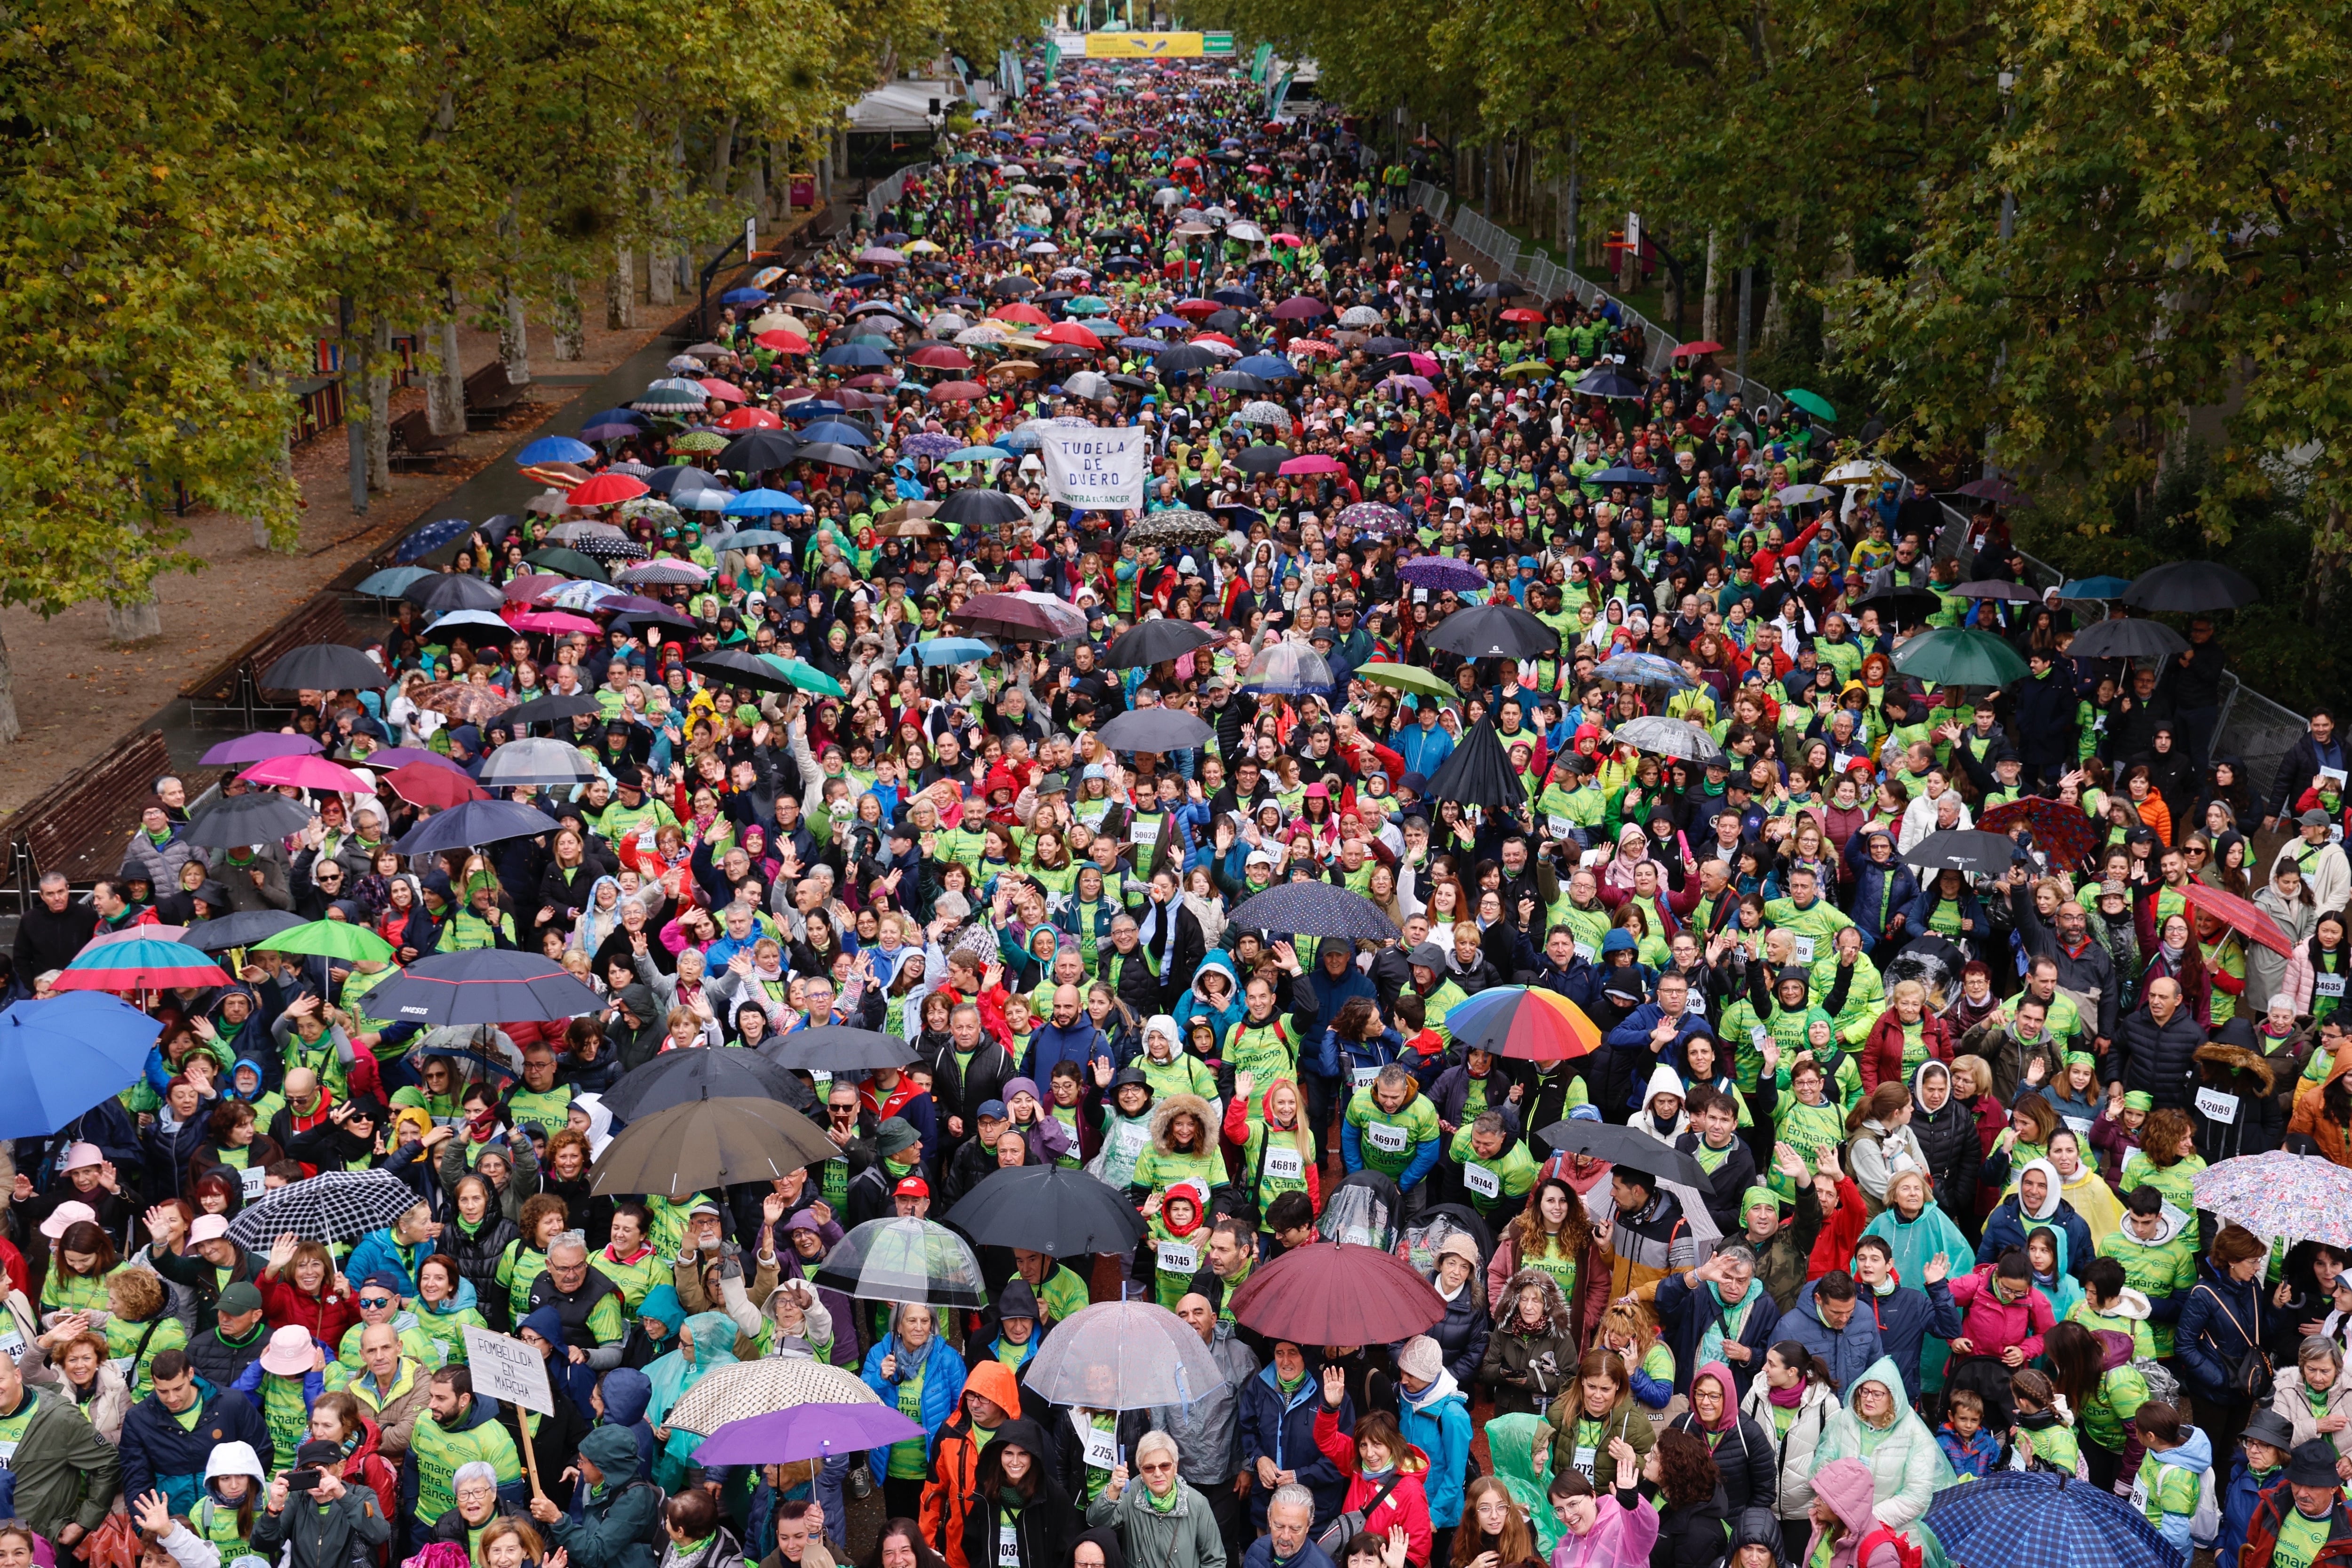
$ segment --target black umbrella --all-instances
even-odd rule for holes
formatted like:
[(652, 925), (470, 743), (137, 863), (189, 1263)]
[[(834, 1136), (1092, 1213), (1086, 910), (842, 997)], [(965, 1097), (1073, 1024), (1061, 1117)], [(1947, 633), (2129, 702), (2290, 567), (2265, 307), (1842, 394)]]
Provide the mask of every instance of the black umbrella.
[(1450, 615), (1427, 637), (1428, 647), (1473, 658), (1557, 658), (1559, 647), (1559, 634), (1534, 615), (1514, 605), (1484, 605), (1463, 608)]
[(504, 602), (503, 592), (478, 578), (457, 573), (437, 573), (415, 581), (403, 590), (402, 596), (434, 613), (465, 609), (497, 610)]
[(1528, 294), (1531, 290), (1513, 279), (1502, 278), (1494, 281), (1481, 284), (1472, 290), (1472, 298), (1481, 300), (1493, 300), (1512, 298)]
[(1707, 1190), (1708, 1176), (1693, 1155), (1675, 1149), (1631, 1127), (1601, 1121), (1562, 1121), (1538, 1131), (1541, 1141), (1559, 1152), (1584, 1155), (1620, 1167)]
[(1395, 941), (1398, 929), (1365, 897), (1331, 883), (1311, 880), (1277, 884), (1246, 900), (1233, 911), (1227, 922), (1238, 929), (1380, 942)]
[(1097, 738), (1113, 751), (1162, 753), (1204, 746), (1213, 735), (1209, 724), (1189, 713), (1165, 707), (1133, 709), (1114, 717), (1100, 728)]
[(511, 729), (525, 725), (554, 722), (572, 717), (598, 714), (601, 710), (600, 704), (593, 698), (583, 695), (551, 695), (527, 702), (499, 715), (499, 723)]
[(1367, 340), (1363, 346), (1367, 353), (1375, 357), (1401, 355), (1412, 350), (1414, 345), (1408, 340), (1389, 335), (1377, 335)]
[(872, 471), (874, 465), (866, 456), (854, 447), (843, 443), (822, 441), (804, 445), (795, 455), (795, 461), (806, 460), (861, 472)]
[(718, 455), (718, 466), (730, 472), (752, 473), (789, 464), (798, 454), (800, 444), (795, 437), (781, 430), (755, 429), (739, 437)]
[(698, 1098), (656, 1112), (619, 1132), (593, 1165), (592, 1193), (598, 1195), (656, 1194), (675, 1200), (714, 1186), (778, 1180), (840, 1152), (807, 1116), (772, 1100), (744, 1098)]
[(563, 1021), (602, 1009), (601, 998), (561, 966), (537, 954), (499, 949), (480, 949), (427, 955), (368, 993), (371, 1014), (396, 1023), (470, 1026), (519, 1020)]
[(984, 488), (972, 487), (953, 490), (942, 500), (933, 517), (936, 521), (970, 525), (993, 526), (1027, 520), (1030, 514), (1026, 504), (1006, 492)]
[(1973, 830), (1950, 830), (1932, 833), (1901, 856), (1903, 861), (1915, 867), (1934, 870), (1956, 869), (1969, 875), (1997, 876), (2008, 872), (2017, 846), (2002, 834)]
[(1491, 807), (1515, 814), (1528, 807), (1528, 795), (1489, 719), (1473, 725), (1427, 783), (1423, 794), (1428, 799)]
[(782, 1068), (831, 1074), (869, 1071), (885, 1067), (904, 1068), (914, 1060), (913, 1047), (901, 1037), (843, 1026), (824, 1026), (767, 1037), (757, 1049)]
[(686, 661), (688, 668), (721, 683), (781, 692), (795, 689), (789, 679), (778, 668), (755, 655), (738, 649), (721, 649), (693, 657)]
[(1020, 1247), (1064, 1258), (1130, 1253), (1144, 1236), (1143, 1222), (1125, 1195), (1085, 1171), (1042, 1164), (999, 1170), (986, 1176), (944, 1216), (976, 1245)]
[(2168, 658), (2189, 647), (2186, 638), (2163, 623), (2148, 619), (2126, 618), (2103, 621), (2076, 633), (2067, 650), (2070, 656), (2086, 658)]
[(1255, 478), (1273, 473), (1296, 455), (1286, 447), (1278, 444), (1249, 446), (1234, 454), (1232, 460), (1243, 471)]
[(488, 799), (467, 801), (425, 817), (396, 844), (403, 856), (426, 855), (451, 849), (466, 849), (520, 837), (532, 837), (556, 830), (561, 826), (555, 819), (517, 800)]
[(804, 1110), (814, 1108), (814, 1097), (807, 1085), (753, 1049), (720, 1048), (667, 1051), (625, 1074), (603, 1097), (603, 1103), (623, 1121), (635, 1121), (678, 1104), (700, 1099), (767, 1098)]
[[(1888, 583), (1874, 588), (1852, 603), (1855, 611), (1874, 606), (1900, 625), (1920, 624), (1942, 607), (1941, 597), (1927, 587)], [(1769, 590), (1776, 599), (1780, 590)]]
[(384, 669), (361, 649), (347, 645), (322, 644), (300, 645), (281, 657), (260, 677), (260, 685), (265, 690), (281, 691), (308, 689), (382, 689), (390, 683)]
[(997, 279), (990, 286), (989, 292), (994, 297), (1001, 299), (1020, 299), (1037, 292), (1040, 287), (1034, 280), (1016, 275), (1010, 275)]
[(655, 470), (643, 479), (649, 490), (666, 496), (677, 493), (693, 494), (719, 488), (716, 477), (697, 467), (689, 465), (670, 465)]
[(310, 810), (273, 790), (225, 798), (194, 819), (183, 837), (187, 842), (203, 847), (231, 848), (271, 843), (304, 830), (311, 819)]
[(2233, 608), (2254, 603), (2262, 596), (2258, 589), (2248, 578), (2231, 568), (2210, 561), (2172, 562), (2155, 568), (2136, 578), (2121, 596), (2123, 603), (2149, 611), (2191, 613)]
[[(659, 609), (625, 611), (616, 616), (613, 624), (633, 629), (648, 625), (665, 626), (690, 633), (698, 633), (702, 629), (701, 624), (690, 616), (670, 608), (664, 607)], [(501, 718), (511, 718), (510, 714)]]
[(303, 922), (299, 916), (280, 910), (265, 909), (235, 912), (226, 916), (198, 922), (185, 929), (179, 940), (182, 943), (209, 953), (224, 952), (235, 948), (251, 946)]
[(1642, 382), (1610, 369), (1597, 369), (1589, 373), (1575, 384), (1572, 390), (1580, 395), (1623, 400), (1639, 400), (1646, 395), (1646, 388)]
[(1202, 326), (1207, 330), (1231, 334), (1242, 331), (1244, 324), (1243, 317), (1237, 310), (1225, 309), (1213, 312), (1202, 321)]
[(1110, 668), (1141, 668), (1181, 656), (1215, 641), (1215, 635), (1187, 621), (1161, 618), (1147, 619), (1121, 636), (1109, 646), (1107, 662)]
[(1162, 352), (1153, 358), (1153, 366), (1162, 379), (1217, 366), (1223, 363), (1218, 355), (1207, 348), (1192, 344), (1183, 344)]
[(1238, 371), (1221, 371), (1208, 377), (1207, 384), (1213, 389), (1262, 395), (1273, 391), (1272, 385), (1263, 378), (1250, 373)]

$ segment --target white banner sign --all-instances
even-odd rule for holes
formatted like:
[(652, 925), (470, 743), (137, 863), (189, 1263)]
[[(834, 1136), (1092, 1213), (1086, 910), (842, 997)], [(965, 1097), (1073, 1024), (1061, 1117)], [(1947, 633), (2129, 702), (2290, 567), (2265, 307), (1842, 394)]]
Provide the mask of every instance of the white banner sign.
[(545, 1363), (536, 1351), (516, 1339), (468, 1324), (462, 1327), (474, 1391), (480, 1395), (510, 1402), (524, 1409), (549, 1415), (553, 1415), (553, 1403)]
[(1041, 455), (1045, 467), (1048, 492), (1053, 500), (1078, 510), (1141, 510), (1143, 501), (1151, 432), (1141, 426), (1108, 428), (1071, 426), (1034, 426), (1042, 438)]

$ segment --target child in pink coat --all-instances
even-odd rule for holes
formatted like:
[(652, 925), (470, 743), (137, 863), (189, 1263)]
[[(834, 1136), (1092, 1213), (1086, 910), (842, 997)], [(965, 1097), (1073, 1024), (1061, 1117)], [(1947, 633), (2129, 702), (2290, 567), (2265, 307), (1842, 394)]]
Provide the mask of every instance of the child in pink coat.
[(1566, 1468), (1554, 1475), (1548, 1498), (1565, 1531), (1551, 1554), (1550, 1568), (1646, 1568), (1661, 1526), (1653, 1504), (1640, 1494), (1641, 1468), (1639, 1458), (1622, 1436), (1610, 1440), (1609, 1450), (1614, 1465), (1614, 1489), (1609, 1497), (1598, 1496), (1581, 1473)]

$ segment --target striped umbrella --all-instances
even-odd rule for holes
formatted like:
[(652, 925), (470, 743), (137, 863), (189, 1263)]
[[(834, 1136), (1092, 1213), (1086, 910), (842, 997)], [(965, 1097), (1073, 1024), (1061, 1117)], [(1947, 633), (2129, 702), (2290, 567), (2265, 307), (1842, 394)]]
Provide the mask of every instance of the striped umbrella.
[(1567, 997), (1543, 988), (1516, 985), (1489, 988), (1448, 1009), (1444, 1021), (1448, 1036), (1465, 1049), (1475, 1048), (1520, 1059), (1551, 1061), (1585, 1056), (1598, 1049), (1602, 1040), (1598, 1026)]
[(58, 991), (146, 991), (184, 986), (228, 984), (229, 977), (217, 966), (205, 960), (199, 951), (178, 942), (142, 938), (92, 944), (82, 949), (59, 974), (53, 987)]

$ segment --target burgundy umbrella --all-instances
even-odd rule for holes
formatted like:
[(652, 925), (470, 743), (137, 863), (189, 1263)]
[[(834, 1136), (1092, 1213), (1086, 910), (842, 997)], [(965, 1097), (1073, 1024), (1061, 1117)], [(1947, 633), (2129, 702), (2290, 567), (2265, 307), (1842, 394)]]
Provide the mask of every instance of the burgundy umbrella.
[(1443, 1319), (1446, 1306), (1433, 1286), (1402, 1260), (1384, 1249), (1349, 1243), (1319, 1242), (1290, 1251), (1255, 1270), (1230, 1303), (1237, 1321), (1268, 1337), (1305, 1346), (1387, 1344), (1423, 1332)]
[(1269, 312), (1275, 319), (1287, 321), (1312, 320), (1329, 313), (1329, 307), (1321, 300), (1307, 296), (1294, 296), (1276, 304)]
[(2188, 903), (2200, 912), (2210, 916), (2253, 942), (2257, 942), (2283, 956), (2292, 958), (2294, 945), (2268, 915), (2250, 902), (2210, 884), (2191, 880), (2183, 889)]

